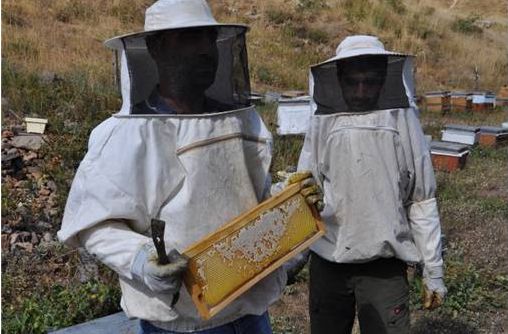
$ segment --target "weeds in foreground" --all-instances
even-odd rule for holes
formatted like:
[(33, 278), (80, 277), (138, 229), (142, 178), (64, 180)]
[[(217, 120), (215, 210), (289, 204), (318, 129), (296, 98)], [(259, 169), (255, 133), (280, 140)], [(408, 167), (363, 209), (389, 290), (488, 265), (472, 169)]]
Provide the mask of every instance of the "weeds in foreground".
[(2, 254), (2, 333), (10, 334), (17, 333), (45, 333), (50, 330), (69, 326), (119, 311), (120, 290), (117, 281), (117, 277), (113, 272), (101, 264), (98, 269), (98, 277), (81, 282), (78, 274), (79, 268), (82, 264), (76, 250), (71, 250), (59, 243), (51, 243), (37, 246), (32, 253), (13, 251)]
[[(120, 293), (118, 287), (107, 285), (98, 281), (91, 281), (83, 284), (73, 284), (68, 286), (57, 284), (39, 291), (24, 299), (16, 306), (11, 304), (3, 309), (2, 316), (2, 333), (45, 333), (49, 330), (63, 328), (118, 311)], [(6, 282), (6, 289), (13, 282)]]

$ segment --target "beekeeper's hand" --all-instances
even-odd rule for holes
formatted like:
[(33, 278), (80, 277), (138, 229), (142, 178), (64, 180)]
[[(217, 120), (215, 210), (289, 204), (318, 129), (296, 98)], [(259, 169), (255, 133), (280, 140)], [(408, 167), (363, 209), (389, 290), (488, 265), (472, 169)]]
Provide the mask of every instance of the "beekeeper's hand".
[(436, 308), (442, 305), (444, 301), (447, 291), (442, 278), (435, 278), (423, 277), (423, 307), (426, 309), (431, 310)]
[(297, 183), (301, 183), (302, 187), (300, 192), (305, 198), (307, 203), (315, 206), (318, 211), (322, 211), (324, 207), (323, 196), (322, 190), (317, 184), (310, 171), (302, 171), (290, 173), (280, 171), (276, 174), (283, 179), (286, 186)]
[(183, 255), (179, 254), (176, 250), (172, 250), (168, 255), (170, 261), (168, 264), (162, 265), (158, 263), (158, 257), (153, 245), (148, 244), (140, 248), (135, 257), (131, 270), (133, 277), (142, 282), (152, 291), (172, 294), (177, 292), (180, 290), (182, 282), (183, 274), (188, 265), (188, 258)]

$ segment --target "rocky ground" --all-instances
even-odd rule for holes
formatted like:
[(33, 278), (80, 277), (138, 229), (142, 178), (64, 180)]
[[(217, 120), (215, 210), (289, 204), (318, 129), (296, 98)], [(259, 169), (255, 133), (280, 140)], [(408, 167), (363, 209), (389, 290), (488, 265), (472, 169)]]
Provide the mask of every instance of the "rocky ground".
[[(19, 119), (4, 117), (2, 128), (2, 225), (1, 229), (2, 265), (2, 323), (13, 327), (11, 333), (44, 332), (48, 328), (59, 328), (118, 311), (118, 289), (115, 275), (93, 260), (82, 250), (71, 250), (60, 244), (55, 237), (60, 225), (63, 209), (74, 166), (70, 166), (68, 174), (61, 172), (64, 167), (63, 157), (54, 153), (63, 142), (51, 130), (44, 135), (28, 134)], [(508, 147), (492, 150), (475, 149), (464, 170), (450, 174), (439, 172), (437, 176), (441, 216), (447, 241), (447, 283), (449, 290), (448, 304), (441, 310), (430, 312), (422, 311), (419, 302), (419, 288), (418, 277), (412, 281), (412, 333), (474, 333), (483, 334), (504, 333), (508, 331), (508, 306), (506, 301), (508, 294), (508, 180), (506, 166), (508, 159)], [(275, 334), (309, 334), (309, 319), (307, 311), (307, 287), (308, 271), (304, 269), (295, 284), (287, 287), (283, 296), (270, 310)], [(276, 138), (275, 149), (284, 159), (274, 162), (278, 169), (284, 163), (294, 164), (296, 156), (284, 156), (285, 152), (298, 152), (299, 144)], [(433, 119), (426, 127), (438, 129), (443, 125)], [(356, 324), (354, 333), (360, 333)], [(67, 294), (61, 291), (75, 291)], [(452, 122), (448, 119), (441, 122)]]
[(42, 243), (47, 243), (55, 240), (55, 220), (60, 212), (56, 198), (58, 189), (55, 182), (45, 177), (43, 167), (44, 163), (40, 151), (45, 139), (44, 135), (23, 133), (22, 127), (14, 126), (9, 129), (2, 131), (2, 148), (1, 152), (2, 166), (2, 251), (8, 251), (23, 250), (27, 252), (32, 252), (34, 247)]

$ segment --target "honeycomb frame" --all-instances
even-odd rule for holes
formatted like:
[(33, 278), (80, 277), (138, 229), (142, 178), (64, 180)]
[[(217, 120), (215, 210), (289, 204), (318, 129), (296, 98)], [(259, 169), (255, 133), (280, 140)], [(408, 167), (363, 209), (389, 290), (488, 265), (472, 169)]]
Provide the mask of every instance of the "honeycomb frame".
[[(202, 319), (209, 319), (220, 311), (262, 279), (278, 268), (284, 263), (302, 251), (325, 233), (324, 226), (318, 213), (314, 206), (306, 204), (304, 197), (300, 193), (301, 188), (300, 184), (293, 184), (223, 226), (189, 247), (183, 252), (189, 259), (189, 267), (184, 276), (184, 283)], [(216, 275), (229, 275), (233, 277), (228, 281), (234, 286), (224, 287), (224, 279), (218, 284)], [(207, 275), (212, 275), (209, 280)]]

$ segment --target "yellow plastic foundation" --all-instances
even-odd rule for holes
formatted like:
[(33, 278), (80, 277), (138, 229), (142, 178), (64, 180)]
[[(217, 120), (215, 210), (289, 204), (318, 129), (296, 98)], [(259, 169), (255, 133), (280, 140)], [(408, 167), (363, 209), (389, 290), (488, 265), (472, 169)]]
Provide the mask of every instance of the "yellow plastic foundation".
[(300, 186), (295, 184), (247, 212), (192, 246), (184, 252), (190, 258), (189, 269), (185, 276), (185, 283), (201, 316), (206, 319), (210, 318), (264, 277), (307, 247), (316, 239), (324, 234), (324, 228), (315, 209), (306, 204), (305, 200), (299, 192)]

